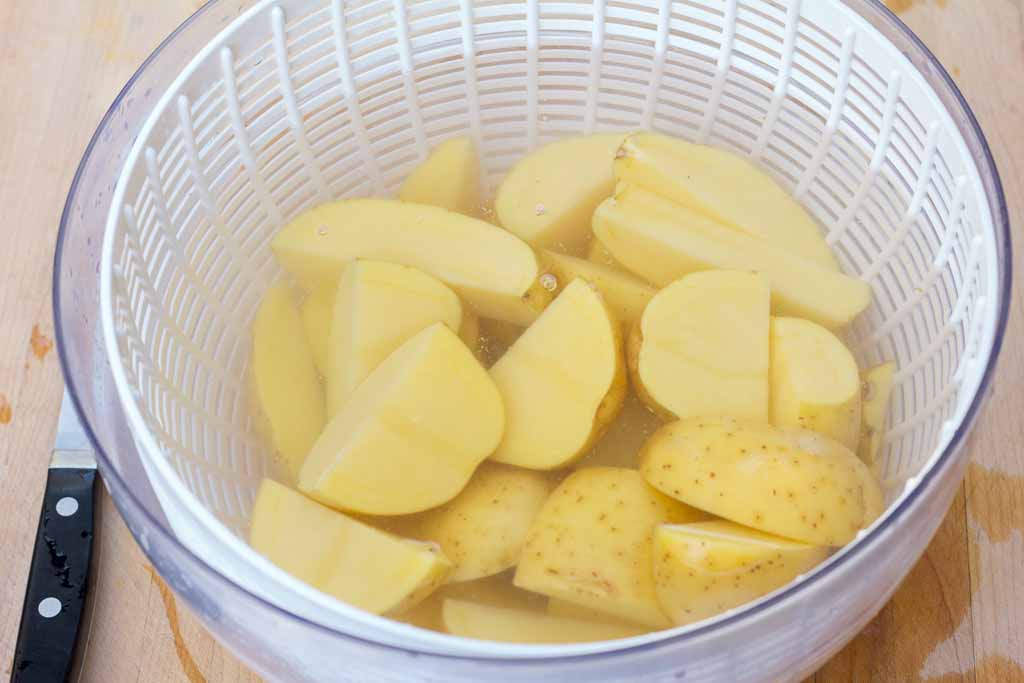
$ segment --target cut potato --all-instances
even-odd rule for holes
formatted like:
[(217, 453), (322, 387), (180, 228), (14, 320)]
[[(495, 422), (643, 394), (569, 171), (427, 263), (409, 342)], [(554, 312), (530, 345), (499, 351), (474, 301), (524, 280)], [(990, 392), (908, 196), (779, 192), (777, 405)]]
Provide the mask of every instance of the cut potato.
[(308, 344), (318, 373), (322, 376), (326, 376), (328, 367), (328, 353), (331, 323), (333, 314), (334, 292), (327, 292), (319, 290), (307, 294), (301, 307), (301, 314)]
[(865, 371), (862, 375), (862, 427), (857, 453), (866, 464), (871, 465), (875, 463), (883, 444), (885, 425), (896, 367), (896, 363), (888, 362)]
[(439, 280), (414, 268), (385, 262), (360, 259), (348, 264), (340, 279), (334, 305), (326, 378), (328, 419), (335, 416), (356, 389), (383, 360), (415, 334), (439, 321), (457, 332), (462, 324), (462, 307), (457, 295)]
[(617, 319), (627, 327), (634, 325), (639, 319), (648, 303), (655, 294), (655, 290), (643, 281), (619, 269), (595, 263), (579, 258), (547, 250), (541, 253), (542, 268), (556, 277), (559, 289), (578, 278), (582, 278), (596, 287)]
[(480, 322), (479, 317), (470, 311), (463, 309), (462, 324), (458, 332), (460, 338), (479, 360), (483, 360), (483, 349), (481, 341)]
[(806, 428), (838, 441), (851, 449), (856, 449), (860, 435), (861, 405), (860, 379), (856, 362), (848, 349), (832, 332), (810, 321), (794, 318), (773, 318), (771, 322), (771, 422), (778, 426), (790, 426)]
[(567, 601), (556, 598), (548, 598), (546, 613), (552, 616), (594, 622), (604, 623), (624, 628), (643, 629), (640, 631), (645, 633), (648, 629), (639, 625), (608, 614)]
[(658, 526), (654, 535), (654, 575), (659, 604), (675, 625), (682, 625), (706, 619), (754, 600), (783, 586), (823, 561), (828, 555), (830, 549), (805, 544), (766, 534), (726, 521), (717, 520), (690, 524)]
[(437, 543), (456, 567), (449, 581), (467, 581), (489, 576), (509, 569), (518, 563), (524, 541), (535, 516), (554, 487), (554, 482), (544, 473), (491, 463), (483, 463), (462, 492), (448, 503), (410, 518), (401, 535)]
[(638, 465), (640, 450), (648, 438), (663, 425), (663, 421), (657, 415), (632, 393), (628, 393), (624, 400), (620, 413), (588, 453), (575, 464), (576, 468), (607, 466), (635, 469)]
[(594, 214), (594, 232), (617, 260), (630, 270), (656, 285), (664, 287), (690, 272), (720, 269), (763, 272), (771, 282), (773, 311), (780, 315), (808, 318), (831, 329), (847, 324), (870, 304), (871, 290), (864, 282), (827, 269), (743, 233), (725, 228), (704, 215), (636, 187), (623, 186), (619, 188), (615, 198), (602, 203)]
[(491, 377), (501, 393), (505, 405), (506, 423), (504, 437), (492, 457), (495, 461), (535, 469), (552, 469), (567, 466), (587, 451), (618, 413), (626, 390), (626, 383), (619, 324), (610, 313), (600, 294), (583, 280), (575, 280), (569, 284), (541, 316), (490, 369)]
[(463, 600), (447, 599), (443, 602), (442, 617), (445, 629), (451, 634), (474, 639), (526, 643), (568, 643), (620, 639), (642, 634), (646, 629), (609, 623), (560, 617), (526, 610), (490, 606)]
[(287, 283), (277, 283), (267, 291), (254, 320), (252, 330), (253, 340), (252, 363), (253, 383), (260, 408), (269, 426), (270, 435), (279, 463), (290, 476), (296, 476), (303, 462), (324, 426), (325, 418), (324, 397), (301, 317), (294, 303), (291, 288)]
[(382, 199), (350, 199), (320, 205), (301, 214), (275, 236), (272, 247), (277, 260), (311, 290), (317, 287), (334, 287), (347, 263), (358, 258), (374, 259), (415, 267), (438, 278), (453, 288), (481, 315), (524, 325), (531, 323), (553, 296), (538, 283), (539, 269), (536, 257), (528, 245), (510, 233), (486, 222), (428, 205)]
[(394, 515), (422, 511), (449, 501), (463, 489), (478, 465), (494, 451), (501, 439), (505, 418), (500, 394), (486, 372), (458, 337), (444, 323), (436, 323), (411, 338), (375, 369), (323, 431), (302, 468), (299, 480), (300, 490), (332, 507), (368, 514)]
[(493, 607), (527, 610), (539, 614), (544, 614), (547, 598), (538, 594), (523, 590), (513, 586), (507, 573), (476, 580), (444, 584), (416, 606), (398, 616), (399, 621), (424, 628), (445, 632), (442, 615), (443, 602), (448, 599), (462, 600)]
[(615, 174), (618, 181), (631, 183), (704, 214), (718, 222), (744, 232), (816, 263), (829, 270), (838, 271), (838, 265), (820, 229), (808, 212), (773, 179), (743, 157), (723, 150), (653, 133), (637, 133), (626, 138), (615, 161)]
[(621, 266), (599, 240), (594, 237), (591, 242), (587, 252), (587, 260), (593, 263), (621, 269)]
[(766, 278), (758, 274), (733, 271), (706, 271), (688, 275), (660, 291), (647, 306), (639, 325), (634, 328), (629, 340), (627, 357), (634, 386), (642, 399), (658, 413), (669, 419), (705, 415), (727, 415), (767, 422), (769, 405), (769, 345), (770, 289)]
[(321, 505), (267, 478), (261, 483), (252, 517), (250, 540), (253, 547), (272, 562), (302, 581), (349, 604), (377, 614), (396, 614), (412, 607), (445, 581), (452, 568), (446, 557), (432, 544), (406, 540), (378, 530)]
[(510, 171), (497, 190), (495, 208), (500, 224), (536, 248), (550, 248), (575, 253), (584, 249), (591, 235), (591, 217), (598, 204), (612, 194), (614, 187), (612, 168), (614, 157), (625, 136), (621, 134), (600, 134), (566, 138), (542, 147), (519, 161)]
[(427, 159), (408, 175), (399, 193), (399, 200), (432, 205), (469, 216), (475, 216), (481, 212), (480, 174), (477, 154), (471, 138), (464, 136), (442, 142), (430, 154)]
[(640, 471), (649, 483), (661, 491), (696, 508), (755, 529), (815, 545), (840, 546), (852, 540), (861, 529), (869, 525), (881, 512), (881, 489), (863, 463), (844, 446), (807, 429), (774, 427), (761, 423), (723, 418), (697, 417), (672, 423), (660, 429), (642, 449)]
[(585, 468), (570, 474), (551, 495), (534, 521), (515, 576), (517, 586), (653, 628), (662, 628), (671, 624), (657, 604), (651, 568), (653, 529), (660, 524), (698, 521), (706, 518), (703, 514), (659, 492), (646, 483), (637, 471), (620, 468)]

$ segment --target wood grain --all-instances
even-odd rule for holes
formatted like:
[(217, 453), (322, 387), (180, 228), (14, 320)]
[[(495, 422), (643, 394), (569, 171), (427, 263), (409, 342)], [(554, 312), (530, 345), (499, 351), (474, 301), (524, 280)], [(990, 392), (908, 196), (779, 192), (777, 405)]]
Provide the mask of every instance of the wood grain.
[[(34, 0), (0, 1), (0, 203), (2, 207), (0, 267), (0, 467), (6, 485), (0, 501), (0, 546), (13, 561), (2, 563), (0, 587), (0, 677), (8, 677), (28, 562), (62, 385), (53, 351), (44, 348), (53, 335), (49, 295), (52, 255), (60, 211), (74, 168), (96, 124), (124, 81), (159, 41), (202, 3), (198, 0), (99, 0), (57, 3)], [(975, 458), (964, 486), (930, 548), (892, 600), (867, 629), (813, 678), (818, 683), (931, 681), (1024, 682), (1024, 435), (1020, 387), (1024, 385), (1024, 301), (1018, 288), (994, 396), (969, 446)], [(231, 682), (259, 680), (213, 640), (155, 576), (107, 497), (102, 497), (96, 581), (87, 618), (90, 629), (80, 655), (77, 680), (96, 683), (188, 681)], [(987, 132), (1005, 183), (1014, 226), (1024, 225), (1024, 138), (1020, 133), (1024, 91), (1024, 15), (1021, 0), (890, 0), (906, 22), (930, 45), (960, 84)], [(1015, 262), (1023, 262), (1024, 229), (1017, 227)]]

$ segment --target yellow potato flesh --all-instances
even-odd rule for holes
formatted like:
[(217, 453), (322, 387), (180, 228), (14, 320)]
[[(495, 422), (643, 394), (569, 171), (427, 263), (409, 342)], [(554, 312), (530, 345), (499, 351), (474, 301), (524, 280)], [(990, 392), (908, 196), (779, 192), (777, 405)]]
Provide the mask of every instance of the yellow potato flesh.
[(489, 371), (500, 392), (505, 405), (506, 421), (504, 437), (492, 457), (495, 461), (535, 469), (553, 469), (569, 465), (586, 451), (618, 413), (626, 388), (619, 324), (610, 313), (599, 293), (582, 280), (575, 280), (567, 286), (536, 322), (527, 329)]
[(322, 376), (326, 376), (328, 365), (328, 352), (334, 297), (333, 292), (325, 292), (318, 290), (308, 294), (303, 301), (300, 311), (307, 340), (318, 373)]
[(832, 332), (810, 321), (794, 318), (773, 318), (771, 322), (771, 422), (778, 426), (790, 426), (806, 428), (838, 441), (851, 449), (856, 449), (860, 433), (861, 411), (860, 379), (856, 362), (848, 349)]
[(591, 242), (587, 252), (587, 260), (593, 263), (621, 269), (621, 266), (599, 240), (595, 238)]
[(439, 321), (458, 332), (462, 321), (462, 307), (457, 295), (439, 280), (414, 268), (385, 262), (360, 259), (350, 263), (342, 273), (335, 298), (328, 356), (328, 371), (326, 375), (328, 420), (335, 416), (356, 389), (383, 360), (415, 334)]
[(271, 245), (278, 262), (310, 289), (334, 287), (347, 263), (358, 258), (372, 259), (415, 267), (441, 280), (453, 288), (481, 315), (524, 325), (530, 324), (552, 297), (537, 281), (539, 270), (536, 257), (530, 247), (514, 235), (486, 222), (433, 206), (385, 199), (351, 199), (321, 205), (302, 213), (277, 234)]
[(827, 270), (838, 271), (838, 265), (818, 226), (805, 209), (768, 175), (744, 158), (726, 151), (659, 134), (639, 133), (627, 137), (615, 162), (615, 173), (617, 181), (632, 183), (706, 215), (718, 222), (744, 232), (816, 263)]
[(636, 187), (620, 187), (615, 198), (602, 203), (594, 213), (594, 233), (618, 261), (631, 271), (656, 285), (666, 286), (690, 272), (720, 269), (762, 272), (771, 282), (773, 310), (776, 314), (807, 318), (832, 329), (845, 325), (870, 304), (871, 290), (864, 282), (827, 269), (755, 238), (716, 223), (704, 215)]
[(446, 599), (443, 604), (442, 617), (445, 630), (454, 635), (474, 639), (526, 643), (568, 643), (620, 639), (642, 634), (645, 629), (602, 622), (582, 620), (556, 616), (525, 610), (490, 606), (462, 600)]
[(399, 200), (436, 206), (473, 217), (481, 212), (479, 165), (475, 148), (471, 139), (464, 136), (442, 142), (430, 154), (427, 159), (408, 175), (399, 193)]
[(683, 625), (711, 617), (744, 604), (776, 590), (817, 565), (828, 556), (829, 549), (805, 544), (766, 534), (725, 521), (710, 521), (680, 525), (664, 525), (657, 528), (654, 535), (654, 576), (659, 603), (674, 624)]
[(349, 604), (377, 614), (396, 614), (412, 607), (445, 581), (453, 566), (434, 545), (404, 539), (382, 532), (319, 504), (271, 480), (264, 480), (260, 488), (252, 517), (250, 540), (253, 547), (272, 562), (302, 581)]
[(628, 357), (634, 386), (642, 398), (654, 409), (665, 416), (679, 418), (703, 415), (724, 415), (767, 421), (769, 404), (769, 343), (770, 289), (766, 278), (757, 274), (732, 271), (707, 271), (688, 275), (662, 290), (652, 299), (630, 339)]
[(625, 326), (631, 326), (638, 321), (648, 303), (657, 291), (641, 280), (619, 269), (595, 263), (575, 257), (546, 250), (541, 253), (541, 260), (545, 270), (556, 277), (559, 287), (563, 287), (578, 278), (582, 278), (596, 287), (617, 319)]
[(858, 447), (858, 454), (867, 465), (875, 464), (883, 444), (885, 425), (896, 367), (896, 363), (888, 362), (865, 371), (862, 375), (862, 413), (861, 432)]
[(629, 393), (624, 400), (620, 413), (588, 453), (575, 464), (576, 468), (606, 466), (630, 468), (634, 469), (638, 466), (640, 450), (648, 438), (663, 425), (663, 420), (659, 417), (639, 399), (633, 393)]
[(300, 473), (299, 489), (323, 503), (341, 509), (368, 514), (394, 515), (421, 511), (449, 501), (463, 489), (475, 469), (499, 445), (504, 425), (504, 412), (500, 395), (490, 378), (469, 350), (447, 326), (439, 322), (414, 336), (379, 365), (359, 387), (318, 438)]
[(839, 546), (848, 542), (881, 513), (881, 489), (863, 463), (845, 447), (812, 431), (795, 428), (779, 428), (757, 422), (701, 417), (677, 421), (660, 429), (643, 448), (640, 471), (649, 483), (661, 491), (696, 508), (754, 529), (815, 545)]
[(291, 288), (284, 282), (271, 287), (265, 294), (252, 326), (253, 344), (251, 367), (255, 392), (262, 412), (266, 419), (278, 462), (291, 477), (297, 476), (302, 464), (324, 426), (325, 418), (324, 397), (301, 317), (294, 303)]
[(704, 518), (701, 513), (659, 492), (647, 484), (636, 470), (600, 467), (577, 470), (568, 476), (550, 496), (533, 523), (514, 579), (517, 586), (654, 628), (664, 628), (670, 623), (657, 604), (652, 573), (652, 537), (654, 528), (660, 524), (698, 521)]
[(448, 599), (462, 600), (490, 606), (531, 611), (540, 614), (544, 613), (547, 600), (544, 596), (514, 587), (506, 573), (476, 580), (446, 584), (440, 587), (424, 600), (414, 607), (398, 616), (398, 620), (412, 625), (445, 633), (442, 615), (443, 602)]
[(499, 187), (495, 199), (495, 210), (500, 224), (536, 248), (550, 248), (575, 253), (582, 250), (591, 236), (590, 219), (596, 206), (612, 194), (614, 187), (612, 163), (625, 134), (599, 134), (566, 138), (542, 147), (519, 161), (510, 171)]
[(554, 482), (544, 473), (491, 463), (484, 463), (477, 470), (468, 484), (459, 495), (443, 506), (415, 515), (400, 527), (405, 531), (401, 535), (437, 543), (455, 566), (450, 581), (468, 581), (496, 574), (517, 565), (530, 525), (554, 486)]

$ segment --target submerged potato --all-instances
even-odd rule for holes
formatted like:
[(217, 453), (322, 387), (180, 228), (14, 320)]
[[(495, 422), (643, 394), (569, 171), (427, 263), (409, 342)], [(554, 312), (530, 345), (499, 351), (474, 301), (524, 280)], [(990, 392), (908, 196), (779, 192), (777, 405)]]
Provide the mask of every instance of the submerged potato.
[(401, 187), (399, 198), (403, 201), (423, 203), (471, 216), (480, 213), (481, 207), (479, 163), (474, 145), (470, 137), (462, 136), (444, 141), (434, 148), (426, 160), (410, 173)]
[(566, 287), (538, 319), (515, 342), (489, 371), (502, 396), (507, 414), (504, 438), (491, 458), (496, 461), (534, 469), (554, 469), (567, 466), (584, 454), (618, 413), (625, 393), (626, 384), (619, 326), (598, 292), (582, 280), (575, 280)]
[(601, 467), (578, 470), (568, 476), (550, 496), (533, 523), (515, 576), (517, 586), (653, 628), (666, 628), (670, 623), (657, 604), (652, 573), (652, 539), (654, 528), (660, 524), (698, 521), (705, 518), (703, 514), (661, 493), (645, 483), (637, 470)]
[(636, 469), (639, 463), (639, 455), (642, 447), (648, 438), (662, 426), (663, 421), (630, 391), (625, 398), (620, 413), (586, 455), (573, 466), (577, 468), (604, 466)]
[(660, 291), (647, 306), (639, 323), (633, 330), (628, 343), (627, 358), (634, 386), (639, 396), (661, 416), (679, 418), (704, 415), (723, 415), (767, 421), (769, 405), (769, 340), (770, 290), (768, 280), (759, 274), (733, 271), (705, 271), (686, 276)]
[(839, 546), (848, 542), (880, 514), (882, 507), (881, 488), (862, 462), (844, 446), (811, 431), (795, 428), (777, 428), (766, 424), (723, 418), (690, 418), (666, 425), (651, 438), (642, 451), (640, 471), (649, 483), (661, 491), (696, 508), (755, 529), (816, 545)]
[(554, 616), (540, 612), (512, 608), (491, 606), (462, 600), (446, 599), (443, 604), (442, 617), (445, 629), (451, 634), (475, 639), (527, 643), (566, 643), (610, 640), (640, 635), (646, 629), (598, 621), (592, 621)]
[(445, 581), (452, 568), (447, 558), (432, 544), (402, 539), (376, 529), (321, 505), (290, 489), (268, 479), (261, 484), (252, 517), (250, 541), (255, 549), (281, 568), (316, 588), (349, 604), (377, 614), (396, 614), (414, 606)]
[(483, 463), (462, 492), (447, 504), (415, 516), (401, 526), (406, 536), (437, 543), (455, 566), (450, 581), (466, 581), (493, 575), (515, 566), (518, 562), (530, 525), (554, 486), (554, 482), (544, 473), (492, 463)]
[(495, 200), (495, 211), (501, 225), (536, 248), (553, 248), (563, 251), (576, 252), (582, 250), (591, 236), (590, 217), (598, 204), (611, 195), (615, 187), (611, 164), (625, 134), (598, 134), (565, 138), (542, 147), (517, 162), (498, 188)]
[(500, 574), (476, 580), (443, 584), (416, 606), (397, 615), (397, 620), (419, 627), (445, 632), (442, 615), (443, 602), (448, 599), (462, 600), (489, 606), (525, 610), (540, 614), (544, 613), (547, 600), (544, 596), (512, 586), (509, 574)]
[(690, 524), (658, 526), (654, 535), (654, 577), (659, 604), (677, 626), (711, 617), (761, 597), (788, 583), (828, 557), (829, 548), (813, 546), (766, 534), (727, 521), (718, 520)]
[(861, 408), (860, 379), (856, 363), (851, 353), (835, 334), (815, 323), (803, 319), (778, 317), (771, 320), (771, 387), (772, 423), (778, 426), (793, 426), (812, 430), (840, 442), (851, 449), (856, 449), (860, 434)]
[(595, 263), (579, 258), (547, 250), (541, 252), (541, 259), (545, 270), (555, 276), (559, 287), (563, 287), (578, 278), (582, 278), (597, 288), (617, 319), (627, 328), (635, 324), (639, 319), (648, 303), (655, 294), (656, 290), (638, 278), (620, 269)]
[(318, 373), (322, 376), (326, 375), (328, 367), (328, 354), (331, 323), (333, 313), (334, 293), (317, 290), (306, 295), (301, 307), (301, 314), (308, 344)]
[(888, 362), (865, 371), (861, 376), (862, 390), (862, 427), (857, 453), (866, 464), (873, 465), (876, 461), (883, 445), (885, 425), (896, 367), (895, 363)]
[(318, 438), (300, 472), (299, 487), (304, 493), (332, 507), (366, 514), (395, 515), (422, 511), (452, 500), (465, 486), (475, 469), (498, 446), (504, 427), (504, 411), (499, 393), (485, 371), (458, 337), (444, 323), (436, 323), (411, 338), (376, 368), (358, 388)]
[(290, 476), (296, 477), (310, 449), (323, 429), (325, 418), (324, 397), (301, 317), (294, 303), (291, 288), (284, 282), (271, 287), (266, 293), (253, 323), (252, 375), (256, 397), (269, 426), (270, 436), (279, 461)]

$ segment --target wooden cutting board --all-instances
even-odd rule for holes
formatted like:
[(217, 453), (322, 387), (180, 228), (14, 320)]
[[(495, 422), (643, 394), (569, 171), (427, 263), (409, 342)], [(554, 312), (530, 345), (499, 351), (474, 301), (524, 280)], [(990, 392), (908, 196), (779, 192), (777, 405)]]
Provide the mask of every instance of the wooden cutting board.
[[(84, 146), (116, 92), (160, 40), (203, 3), (199, 0), (0, 0), (0, 238), (0, 312), (0, 469), (4, 484), (0, 501), (0, 636), (0, 677), (8, 678), (27, 569), (62, 387), (54, 351), (50, 295), (52, 254), (63, 200)], [(1024, 681), (1024, 350), (1024, 301), (1018, 289), (1013, 302), (1013, 316), (995, 386), (995, 395), (969, 444), (974, 458), (964, 485), (932, 545), (888, 606), (858, 638), (815, 676), (817, 683), (855, 681), (974, 681), (985, 683)], [(230, 682), (259, 680), (204, 632), (152, 571), (108, 499), (103, 498), (98, 543), (98, 573), (76, 680), (100, 683), (189, 681)], [(889, 4), (933, 49), (960, 84), (987, 132), (1006, 185), (1015, 232), (1017, 264), (1024, 262), (1020, 246), (1024, 241), (1024, 11), (1021, 0), (889, 0)]]

